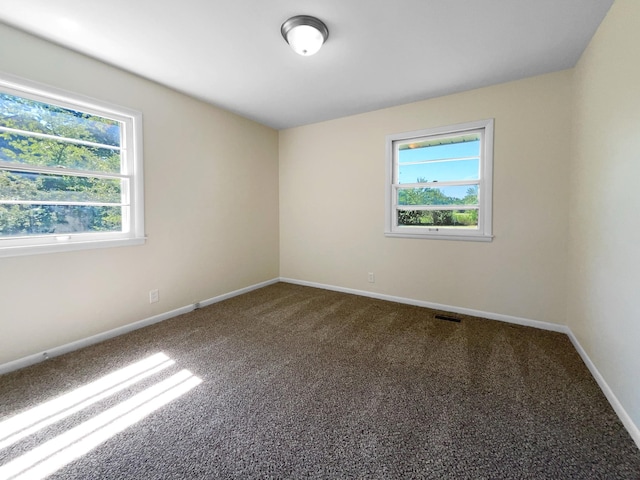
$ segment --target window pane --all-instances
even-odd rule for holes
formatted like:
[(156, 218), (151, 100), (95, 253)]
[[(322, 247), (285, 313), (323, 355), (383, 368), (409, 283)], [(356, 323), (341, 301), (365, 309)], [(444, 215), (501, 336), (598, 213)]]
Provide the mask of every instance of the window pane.
[(479, 158), (478, 159), (451, 161), (438, 161), (419, 164), (403, 165), (399, 165), (399, 174), (398, 183), (402, 184), (411, 183), (420, 183), (438, 181), (475, 180), (479, 180)]
[(0, 92), (0, 126), (34, 132), (81, 140), (118, 147), (120, 146), (120, 122), (24, 98)]
[(445, 138), (438, 138), (416, 142), (410, 142), (400, 145), (398, 153), (398, 162), (401, 163), (447, 159), (451, 158), (476, 157), (480, 155), (480, 137), (478, 133)]
[(472, 229), (476, 229), (478, 225), (478, 209), (470, 209), (468, 210), (398, 210), (398, 226), (405, 226), (442, 227), (448, 227)]
[(122, 232), (122, 207), (61, 206), (57, 205), (0, 205), (0, 237), (45, 235), (49, 234), (58, 235), (88, 232)]
[(5, 162), (23, 164), (34, 166), (55, 167), (114, 173), (121, 173), (121, 158), (119, 150), (86, 146), (48, 139), (0, 132), (0, 161)]
[(121, 203), (122, 179), (105, 179), (85, 177), (5, 171), (0, 171), (0, 200), (29, 201), (95, 202), (104, 203)]
[(388, 200), (385, 210), (385, 236), (405, 236), (454, 240), (459, 237), (466, 240), (492, 241), (492, 210), (491, 205), (494, 123), (493, 118), (454, 125), (434, 127), (416, 131), (387, 135), (387, 189)]
[(398, 189), (398, 205), (474, 205), (478, 204), (478, 184), (474, 185), (447, 186), (436, 188), (402, 188)]

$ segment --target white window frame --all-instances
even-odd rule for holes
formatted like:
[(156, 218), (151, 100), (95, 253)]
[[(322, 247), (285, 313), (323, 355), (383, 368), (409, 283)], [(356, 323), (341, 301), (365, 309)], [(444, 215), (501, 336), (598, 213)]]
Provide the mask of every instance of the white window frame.
[[(146, 239), (144, 228), (144, 199), (142, 117), (141, 112), (88, 97), (0, 72), (0, 90), (5, 93), (118, 121), (122, 124), (121, 145), (121, 166), (120, 177), (125, 179), (124, 185), (123, 198), (129, 205), (129, 216), (123, 216), (123, 232), (96, 232), (0, 238), (0, 257), (62, 252), (76, 250), (137, 245), (144, 244)], [(0, 161), (0, 165), (9, 169), (16, 164), (6, 163)]]
[[(390, 237), (424, 238), (431, 239), (481, 241), (489, 242), (493, 240), (492, 229), (492, 199), (494, 119), (487, 119), (478, 121), (389, 135), (386, 138), (386, 178), (385, 201), (385, 236)], [(479, 177), (478, 229), (465, 229), (449, 227), (423, 227), (398, 225), (397, 216), (398, 209), (396, 192), (400, 185), (397, 180), (398, 174), (398, 166), (397, 157), (400, 144), (427, 140), (431, 137), (461, 135), (471, 131), (481, 131), (480, 168)], [(437, 186), (437, 183), (432, 185), (428, 183), (424, 186)]]

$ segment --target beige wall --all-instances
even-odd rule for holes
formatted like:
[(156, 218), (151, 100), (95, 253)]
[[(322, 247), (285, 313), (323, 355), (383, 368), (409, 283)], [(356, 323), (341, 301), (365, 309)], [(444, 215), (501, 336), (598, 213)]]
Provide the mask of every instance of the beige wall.
[(617, 0), (575, 68), (574, 152), (571, 167), (571, 216), (568, 281), (568, 324), (635, 424), (640, 427), (640, 274), (640, 200), (638, 187), (640, 180), (640, 22), (640, 3), (636, 0)]
[[(0, 70), (9, 73), (142, 111), (144, 118), (144, 154), (147, 245), (0, 259), (0, 364), (118, 327), (231, 291), (278, 277), (278, 134), (273, 130), (70, 51), (0, 25)], [(160, 288), (160, 303), (149, 305), (148, 290)]]
[[(557, 73), (326, 122), (280, 131), (280, 275), (284, 277), (506, 315), (563, 324), (566, 310), (565, 296), (570, 138), (571, 130), (571, 71)], [(385, 135), (495, 117), (495, 131), (493, 227), (495, 238), (492, 243), (395, 238), (384, 237), (385, 187)], [(367, 272), (375, 272), (376, 284), (367, 283)]]

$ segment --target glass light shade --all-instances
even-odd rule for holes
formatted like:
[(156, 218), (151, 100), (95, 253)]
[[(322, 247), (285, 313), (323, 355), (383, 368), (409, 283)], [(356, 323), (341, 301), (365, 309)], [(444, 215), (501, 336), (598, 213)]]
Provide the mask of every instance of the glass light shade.
[(320, 31), (313, 27), (308, 25), (301, 25), (295, 27), (288, 32), (287, 37), (287, 41), (295, 52), (301, 55), (307, 56), (312, 55), (318, 52), (324, 42), (324, 39)]
[(282, 24), (281, 29), (282, 36), (296, 53), (305, 56), (309, 56), (317, 53), (328, 37), (329, 33), (325, 24), (317, 18), (305, 15), (300, 15), (290, 18)]

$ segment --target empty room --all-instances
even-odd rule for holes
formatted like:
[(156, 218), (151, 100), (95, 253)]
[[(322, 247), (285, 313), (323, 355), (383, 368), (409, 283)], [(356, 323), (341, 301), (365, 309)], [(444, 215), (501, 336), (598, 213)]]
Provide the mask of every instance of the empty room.
[(0, 0), (0, 479), (409, 478), (442, 479), (640, 479), (640, 218), (636, 190), (640, 167), (640, 2), (636, 0), (482, 0), (164, 1)]

